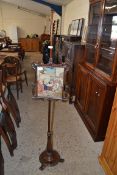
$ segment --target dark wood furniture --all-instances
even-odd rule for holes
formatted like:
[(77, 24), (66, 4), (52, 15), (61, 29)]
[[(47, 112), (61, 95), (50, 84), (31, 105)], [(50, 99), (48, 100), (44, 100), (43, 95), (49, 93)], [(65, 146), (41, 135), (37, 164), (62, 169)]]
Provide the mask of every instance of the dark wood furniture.
[[(4, 159), (2, 154), (2, 151), (1, 151), (1, 140), (0, 140), (0, 173), (1, 175), (4, 175)], [(1, 138), (0, 138), (1, 139)]]
[(24, 59), (25, 53), (23, 49), (20, 44), (21, 43), (12, 43), (12, 42), (9, 37), (3, 37), (5, 38), (0, 38), (0, 52), (13, 53), (17, 53), (19, 58), (22, 60)]
[[(5, 72), (4, 68), (0, 66), (0, 175), (4, 175), (4, 160), (1, 149), (1, 141), (3, 141), (4, 140), (11, 156), (15, 155), (14, 154), (14, 150), (16, 149), (17, 145), (17, 141), (16, 132), (15, 128), (14, 123), (12, 120), (13, 118), (15, 122), (17, 127), (19, 127), (19, 124), (21, 121), (19, 110), (18, 106), (14, 97), (10, 89), (9, 87), (8, 89), (5, 79)], [(4, 139), (2, 140), (1, 140), (1, 136)]]
[(25, 81), (28, 87), (27, 75), (26, 70), (22, 71), (21, 67), (21, 63), (20, 62), (17, 58), (10, 56), (9, 57), (5, 57), (3, 65), (5, 66), (6, 74), (6, 81), (8, 86), (10, 86), (14, 84), (16, 85), (17, 97), (18, 100), (19, 98), (19, 90), (20, 88), (22, 93), (22, 82)]
[(20, 37), (19, 42), (21, 45), (21, 46), (24, 50), (25, 51), (29, 52), (28, 51), (34, 52), (38, 52), (39, 50), (39, 38), (21, 38)]
[(78, 67), (78, 63), (82, 62), (83, 60), (84, 51), (85, 47), (84, 43), (78, 42), (64, 41), (63, 44), (62, 53), (62, 57), (66, 58), (65, 59), (65, 64), (66, 62), (67, 68), (66, 83), (68, 87), (68, 89), (70, 96), (70, 103), (73, 103), (74, 101), (75, 92), (76, 86), (76, 78)]
[(9, 48), (4, 48), (0, 50), (0, 55), (6, 54), (4, 55), (9, 56), (14, 56), (20, 59), (21, 60), (23, 60), (25, 55), (25, 51), (20, 47), (19, 46), (17, 47), (18, 46), (12, 47), (11, 48), (11, 44)]
[(115, 0), (107, 1), (109, 0), (90, 0), (89, 21), (88, 26), (88, 30), (87, 39), (84, 58), (84, 62), (78, 65), (78, 70), (76, 78), (77, 80), (76, 88), (76, 92), (75, 107), (79, 111), (82, 118), (91, 135), (95, 141), (100, 141), (104, 140), (110, 114), (114, 96), (117, 79), (117, 35), (115, 35), (117, 28), (117, 8), (116, 4), (117, 4)]
[(47, 40), (48, 41), (50, 41), (50, 35), (48, 34), (42, 34), (40, 37), (39, 46), (40, 44), (39, 50), (42, 54), (43, 52), (43, 42)]

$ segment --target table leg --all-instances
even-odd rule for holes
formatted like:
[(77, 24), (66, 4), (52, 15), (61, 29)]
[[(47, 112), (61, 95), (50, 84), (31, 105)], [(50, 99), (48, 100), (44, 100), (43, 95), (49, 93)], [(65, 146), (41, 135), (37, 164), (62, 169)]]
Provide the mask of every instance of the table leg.
[[(55, 104), (55, 100), (49, 100), (48, 105), (48, 125), (47, 140), (47, 147), (45, 151), (43, 151), (39, 157), (39, 159), (41, 163), (41, 165), (40, 170), (44, 170), (46, 168), (44, 167), (50, 166), (54, 166), (60, 162), (64, 162), (64, 159), (61, 159), (59, 153), (55, 150), (53, 148), (53, 128), (54, 116)], [(51, 104), (53, 101), (53, 110)]]

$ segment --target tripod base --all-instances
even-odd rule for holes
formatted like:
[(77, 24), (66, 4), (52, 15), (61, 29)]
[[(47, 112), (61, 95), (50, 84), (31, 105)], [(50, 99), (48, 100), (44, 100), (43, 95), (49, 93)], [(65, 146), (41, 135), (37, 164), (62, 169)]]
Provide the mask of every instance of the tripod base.
[(61, 159), (59, 153), (58, 152), (54, 150), (50, 151), (44, 150), (46, 151), (42, 152), (39, 158), (39, 159), (41, 163), (41, 167), (38, 169), (43, 170), (48, 166), (54, 166), (60, 162), (64, 162), (64, 159)]

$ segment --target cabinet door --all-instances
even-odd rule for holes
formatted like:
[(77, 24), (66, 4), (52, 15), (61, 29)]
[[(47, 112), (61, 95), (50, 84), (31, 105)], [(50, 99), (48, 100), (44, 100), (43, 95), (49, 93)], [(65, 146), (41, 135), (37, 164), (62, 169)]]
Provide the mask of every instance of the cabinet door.
[(32, 51), (32, 39), (28, 38), (30, 39), (26, 39), (26, 51)]
[(97, 53), (97, 47), (98, 49), (97, 45), (99, 37), (100, 25), (101, 18), (102, 14), (101, 16), (102, 10), (101, 12), (102, 8), (102, 3), (100, 0), (99, 2), (93, 3), (90, 4), (89, 15), (88, 31), (87, 36), (87, 41), (86, 48), (85, 57), (87, 62), (93, 65), (95, 65), (96, 61)]
[(106, 0), (105, 3), (105, 7), (103, 19), (102, 26), (102, 31), (100, 45), (99, 56), (99, 60), (97, 66), (100, 69), (104, 72), (109, 75), (112, 75), (113, 66), (114, 62), (113, 62), (116, 49), (117, 45), (117, 0), (115, 3), (115, 0)]
[(76, 79), (76, 98), (75, 103), (79, 105), (81, 111), (85, 111), (86, 94), (88, 86), (88, 71), (82, 67), (80, 66), (79, 65)]
[(101, 117), (103, 117), (103, 111), (105, 99), (106, 93), (106, 84), (105, 84), (91, 75), (90, 76), (89, 84), (88, 99), (87, 97), (86, 111), (87, 115), (86, 116), (87, 120), (94, 135), (97, 134), (98, 130), (99, 130), (99, 126), (101, 122)]
[(37, 39), (32, 39), (32, 43), (31, 43), (32, 45), (31, 48), (32, 46), (31, 50), (34, 51), (39, 51), (39, 40)]
[(26, 42), (24, 38), (20, 38), (19, 41), (21, 43), (21, 47), (26, 51)]

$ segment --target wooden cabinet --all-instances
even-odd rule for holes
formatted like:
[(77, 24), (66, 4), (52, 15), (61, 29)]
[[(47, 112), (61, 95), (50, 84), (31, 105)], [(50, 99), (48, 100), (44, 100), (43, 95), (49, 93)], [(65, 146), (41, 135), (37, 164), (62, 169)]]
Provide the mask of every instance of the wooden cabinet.
[(78, 111), (79, 112), (81, 117), (90, 133), (94, 141), (100, 141), (104, 140), (105, 135), (108, 122), (112, 105), (114, 95), (115, 91), (115, 86), (111, 86), (111, 84), (108, 84), (110, 83), (103, 80), (102, 80), (93, 72), (83, 66), (79, 64), (78, 68), (77, 77), (76, 82), (77, 80), (76, 91), (75, 106)]
[(109, 123), (104, 144), (101, 155), (99, 158), (100, 163), (103, 168), (104, 169), (106, 174), (109, 175), (117, 175), (117, 89), (116, 92), (113, 105), (112, 109)]
[(104, 140), (107, 127), (110, 114), (114, 96), (117, 79), (117, 8), (115, 0), (90, 0), (89, 20), (88, 24), (88, 28), (87, 39), (84, 57), (84, 63), (79, 63), (77, 72), (76, 76), (76, 91), (75, 108), (79, 111), (82, 118), (91, 135), (95, 141), (100, 141)]
[(19, 41), (21, 44), (22, 48), (26, 51), (30, 51), (34, 52), (35, 51), (36, 52), (37, 51), (38, 53), (39, 49), (39, 38), (20, 38)]
[(76, 105), (78, 102), (78, 105), (80, 109), (80, 111), (86, 112), (85, 111), (86, 95), (87, 94), (88, 82), (89, 76), (88, 71), (79, 65), (77, 74), (78, 74), (76, 81), (77, 82), (76, 89)]
[[(89, 81), (88, 94), (86, 108), (86, 118), (88, 123), (90, 127), (90, 131), (95, 141), (97, 141), (99, 137), (99, 134), (101, 134), (100, 137), (100, 138), (104, 139), (104, 137), (105, 131), (102, 131), (101, 124), (103, 121), (104, 116), (108, 121), (109, 116), (108, 113), (105, 117), (104, 115), (104, 111), (105, 99), (107, 95), (106, 93), (107, 85), (91, 75), (90, 76)], [(100, 133), (100, 129), (101, 131), (102, 133)], [(108, 106), (107, 106), (108, 108), (110, 107)]]
[(65, 61), (68, 68), (67, 79), (67, 83), (69, 88), (70, 98), (70, 103), (72, 103), (74, 101), (73, 98), (75, 95), (76, 81), (76, 77), (78, 69), (78, 63), (82, 62), (83, 61), (84, 49), (85, 48), (84, 44), (80, 42), (76, 42), (64, 41), (63, 46), (62, 56), (65, 57)]

